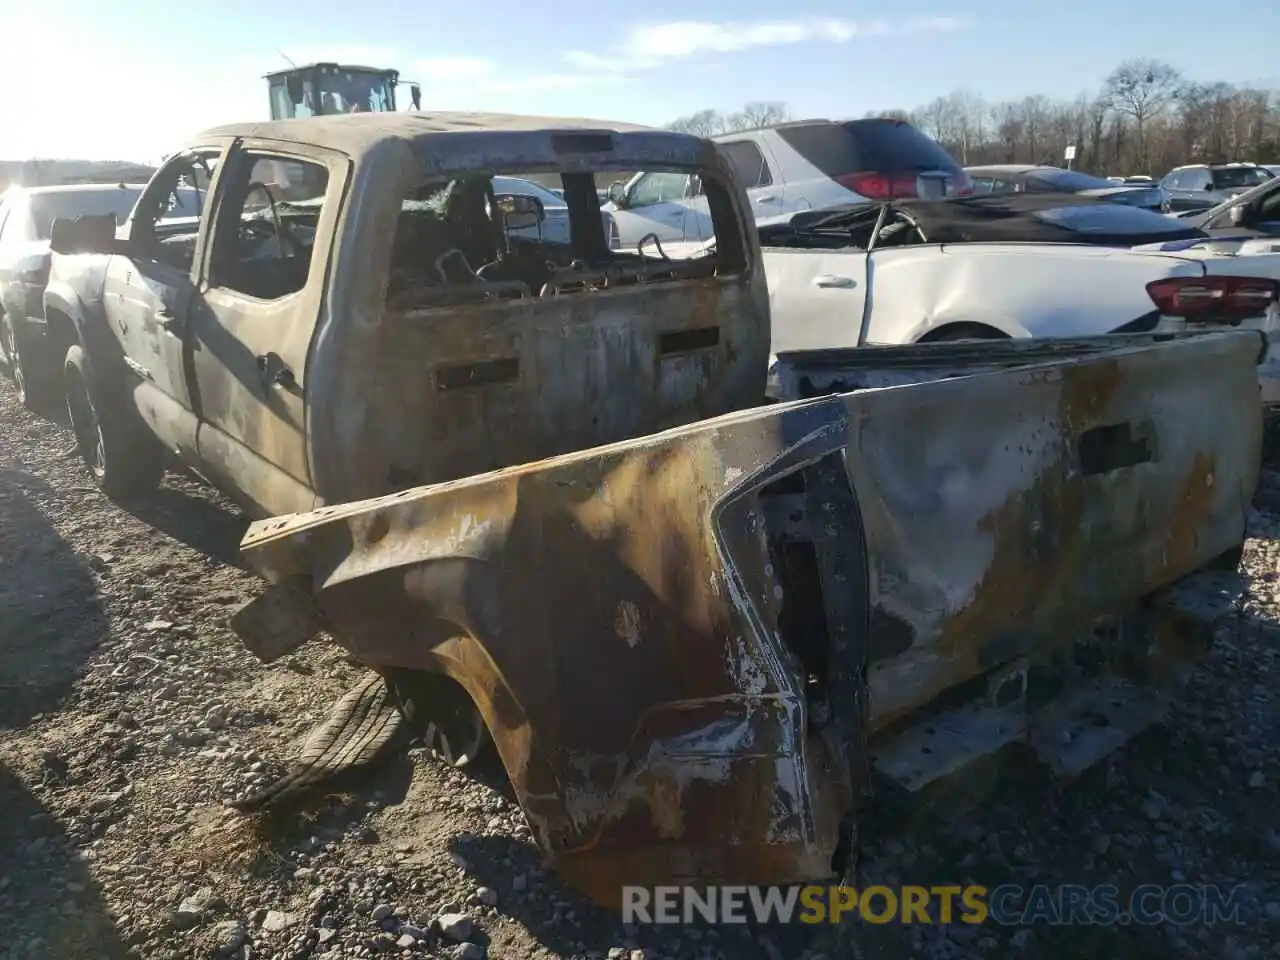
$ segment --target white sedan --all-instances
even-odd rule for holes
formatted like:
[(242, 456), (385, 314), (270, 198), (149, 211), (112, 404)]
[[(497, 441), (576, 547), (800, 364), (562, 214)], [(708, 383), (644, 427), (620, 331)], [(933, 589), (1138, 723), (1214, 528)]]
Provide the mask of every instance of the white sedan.
[[(1031, 195), (873, 204), (779, 218), (758, 227), (772, 310), (772, 351), (971, 339), (1090, 336), (1108, 333), (1177, 331), (1226, 325), (1258, 329), (1280, 337), (1280, 259), (1265, 242), (1216, 241), (1174, 219), (1132, 207)], [(1280, 352), (1261, 368), (1265, 403), (1280, 404)], [(667, 255), (687, 255), (692, 251), (668, 249)]]

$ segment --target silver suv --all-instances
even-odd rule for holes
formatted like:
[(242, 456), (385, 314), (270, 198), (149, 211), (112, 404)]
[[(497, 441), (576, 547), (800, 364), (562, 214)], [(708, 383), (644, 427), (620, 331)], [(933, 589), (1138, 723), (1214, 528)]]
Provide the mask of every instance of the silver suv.
[(1160, 184), (1164, 194), (1162, 212), (1167, 213), (1207, 210), (1265, 182), (1275, 176), (1268, 168), (1257, 164), (1243, 163), (1198, 164), (1176, 167), (1165, 176)]

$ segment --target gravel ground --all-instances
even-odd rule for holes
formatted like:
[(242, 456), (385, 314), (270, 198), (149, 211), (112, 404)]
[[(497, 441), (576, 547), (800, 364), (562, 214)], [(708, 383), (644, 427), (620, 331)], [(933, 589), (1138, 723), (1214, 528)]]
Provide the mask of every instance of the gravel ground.
[[(254, 590), (254, 577), (237, 566), (236, 546), (246, 521), (209, 488), (173, 474), (146, 508), (127, 513), (94, 491), (72, 451), (69, 431), (21, 411), (6, 383), (0, 395), (0, 957), (359, 957), (386, 955), (453, 957), (787, 958), (852, 955), (830, 928), (628, 928), (567, 890), (541, 869), (527, 829), (496, 770), (466, 777), (415, 751), (362, 782), (339, 786), (318, 805), (267, 830), (252, 828), (222, 803), (279, 772), (300, 738), (360, 674), (336, 649), (314, 646), (265, 668), (242, 650), (224, 620)], [(1245, 561), (1255, 581), (1245, 612), (1224, 631), (1167, 726), (1151, 732), (1067, 787), (1010, 779), (897, 820), (863, 850), (865, 882), (1024, 884), (1244, 883), (1248, 891), (1239, 924), (1194, 927), (904, 926), (863, 928), (852, 933), (858, 953), (887, 957), (1280, 957), (1280, 751), (1277, 747), (1277, 572), (1280, 549), (1280, 473), (1267, 472), (1257, 500)]]

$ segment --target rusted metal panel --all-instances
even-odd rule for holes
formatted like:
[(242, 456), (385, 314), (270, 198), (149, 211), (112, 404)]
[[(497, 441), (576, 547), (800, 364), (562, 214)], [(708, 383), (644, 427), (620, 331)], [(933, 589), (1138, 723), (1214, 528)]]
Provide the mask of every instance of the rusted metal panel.
[[(1025, 364), (1013, 349), (1008, 369), (890, 389), (871, 389), (743, 411), (646, 437), (482, 475), (254, 524), (242, 544), (248, 561), (274, 580), (305, 577), (333, 635), (364, 663), (443, 671), (467, 689), (482, 712), (540, 845), (567, 877), (603, 901), (616, 899), (619, 884), (692, 880), (776, 883), (824, 877), (858, 783), (841, 754), (851, 718), (814, 699), (804, 636), (786, 629), (788, 606), (814, 585), (780, 571), (767, 502), (816, 465), (841, 462), (860, 517), (861, 540), (843, 546), (866, 567), (841, 561), (851, 602), (825, 606), (824, 615), (851, 618), (850, 649), (868, 648), (876, 624), (895, 623), (902, 643), (872, 660), (868, 677), (868, 730), (922, 707), (943, 691), (1036, 649), (1062, 643), (1240, 543), (1260, 452), (1255, 336), (1227, 333)], [(1081, 469), (1081, 438), (1099, 428), (1138, 421), (1149, 424), (1150, 458), (1100, 473)], [(818, 486), (793, 525), (801, 535), (836, 492)], [(825, 664), (825, 683), (861, 683), (857, 668)]]
[[(321, 503), (357, 499), (634, 437), (757, 404), (763, 390), (769, 338), (768, 299), (746, 195), (722, 156), (706, 140), (662, 131), (616, 130), (607, 149), (560, 150), (556, 138), (581, 132), (571, 124), (538, 128), (525, 117), (492, 129), (464, 118), (438, 130), (428, 121), (387, 119), (405, 138), (393, 140), (379, 124), (350, 126), (335, 120), (334, 138), (351, 137), (354, 170), (334, 239), (334, 259), (306, 362), (306, 421), (312, 483)], [(622, 260), (555, 271), (544, 295), (498, 302), (407, 306), (388, 296), (402, 199), (431, 175), (615, 169), (618, 163), (633, 169), (678, 168), (698, 172), (705, 182), (718, 236), (726, 247), (722, 270), (708, 260), (676, 278), (646, 283), (646, 275), (665, 267)], [(715, 328), (716, 336), (694, 345), (671, 336)], [(629, 275), (630, 286), (609, 281), (609, 272)], [(594, 288), (568, 292), (570, 278)], [(304, 134), (281, 121), (282, 136)]]

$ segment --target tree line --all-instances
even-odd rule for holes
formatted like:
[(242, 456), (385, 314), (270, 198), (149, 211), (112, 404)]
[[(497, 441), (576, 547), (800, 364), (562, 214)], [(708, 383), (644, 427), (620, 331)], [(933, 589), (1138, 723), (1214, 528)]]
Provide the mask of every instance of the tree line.
[[(971, 90), (959, 89), (912, 110), (892, 109), (868, 112), (865, 116), (904, 119), (943, 144), (961, 164), (1032, 163), (1063, 165), (1067, 146), (1076, 146), (1072, 167), (1101, 175), (1147, 174), (1158, 177), (1177, 165), (1199, 162), (1244, 161), (1280, 163), (1280, 91), (1220, 82), (1201, 83), (1186, 79), (1174, 66), (1153, 59), (1133, 59), (1120, 64), (1096, 91), (1085, 92), (1070, 100), (1057, 100), (1041, 94), (992, 104)], [(765, 126), (793, 118), (788, 105), (778, 102), (755, 102), (730, 115), (709, 109), (672, 121), (669, 128), (706, 136)]]

